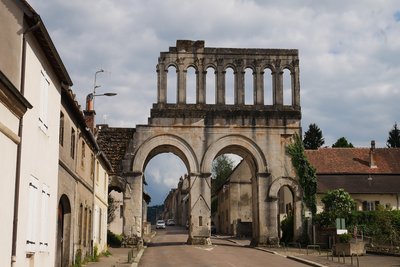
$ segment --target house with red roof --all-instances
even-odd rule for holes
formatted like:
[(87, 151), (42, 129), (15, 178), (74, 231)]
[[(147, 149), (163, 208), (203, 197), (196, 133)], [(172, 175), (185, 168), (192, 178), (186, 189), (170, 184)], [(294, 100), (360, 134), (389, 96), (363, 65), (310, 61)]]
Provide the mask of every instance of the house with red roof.
[(400, 148), (375, 148), (375, 142), (372, 140), (370, 148), (321, 148), (317, 150), (306, 150), (305, 153), (309, 161), (317, 169), (317, 208), (320, 213), (323, 209), (323, 204), (321, 200), (323, 196), (327, 191), (341, 188), (348, 192), (356, 202), (357, 206), (357, 210), (363, 211), (373, 210), (377, 209), (377, 205), (381, 205), (386, 208), (395, 209), (400, 209)]

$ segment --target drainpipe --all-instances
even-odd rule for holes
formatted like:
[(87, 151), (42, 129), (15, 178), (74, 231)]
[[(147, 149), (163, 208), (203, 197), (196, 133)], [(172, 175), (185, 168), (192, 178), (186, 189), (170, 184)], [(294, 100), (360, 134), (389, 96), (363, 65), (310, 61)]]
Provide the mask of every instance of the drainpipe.
[[(17, 146), (16, 171), (15, 183), (14, 202), (13, 226), (12, 235), (12, 247), (11, 262), (11, 266), (15, 266), (16, 260), (17, 237), (18, 227), (19, 198), (20, 185), (21, 165), (22, 144), (23, 124), (23, 117), (19, 120), (18, 135), (20, 139), (20, 143)], [(22, 41), (21, 76), (20, 91), (21, 95), (24, 95), (25, 85), (26, 56), (26, 34), (30, 32), (40, 26), (40, 21), (39, 19), (35, 25), (27, 29), (23, 33)]]

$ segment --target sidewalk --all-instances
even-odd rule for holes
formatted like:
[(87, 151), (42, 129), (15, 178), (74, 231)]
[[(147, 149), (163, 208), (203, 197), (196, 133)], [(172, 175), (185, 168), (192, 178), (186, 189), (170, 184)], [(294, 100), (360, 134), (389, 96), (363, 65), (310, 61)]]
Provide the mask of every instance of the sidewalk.
[[(104, 256), (99, 257), (99, 261), (97, 262), (90, 262), (85, 266), (92, 267), (131, 267), (133, 263), (128, 263), (128, 257), (129, 251), (133, 250), (130, 248), (109, 248), (109, 252), (112, 254), (108, 257)], [(133, 251), (133, 259), (138, 255), (138, 251), (134, 250)]]
[[(368, 254), (363, 256), (358, 256), (358, 265), (357, 262), (357, 258), (353, 256), (353, 264), (351, 264), (351, 257), (340, 258), (336, 257), (332, 257), (327, 251), (321, 250), (321, 251), (309, 249), (308, 252), (306, 248), (277, 248), (259, 247), (254, 248), (260, 250), (270, 253), (274, 254), (312, 266), (322, 267), (325, 266), (334, 267), (357, 266), (367, 267), (386, 266), (400, 266), (400, 257)], [(228, 240), (242, 246), (248, 246), (251, 241), (232, 237)]]

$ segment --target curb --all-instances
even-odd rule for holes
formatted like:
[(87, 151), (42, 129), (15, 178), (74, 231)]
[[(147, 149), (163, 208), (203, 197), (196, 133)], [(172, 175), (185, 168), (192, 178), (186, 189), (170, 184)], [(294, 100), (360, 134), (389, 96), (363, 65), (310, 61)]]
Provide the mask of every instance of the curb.
[(130, 267), (137, 267), (142, 256), (144, 252), (144, 251), (147, 247), (148, 246), (144, 246), (138, 253)]
[[(286, 256), (274, 251), (259, 247), (252, 247), (257, 250), (258, 250), (272, 254), (284, 257), (288, 259), (302, 263), (310, 266), (317, 267), (326, 267), (328, 266), (324, 265), (308, 260), (299, 257), (293, 256)], [(240, 245), (240, 243), (235, 241), (235, 240), (230, 239), (226, 239), (229, 241), (236, 244)]]

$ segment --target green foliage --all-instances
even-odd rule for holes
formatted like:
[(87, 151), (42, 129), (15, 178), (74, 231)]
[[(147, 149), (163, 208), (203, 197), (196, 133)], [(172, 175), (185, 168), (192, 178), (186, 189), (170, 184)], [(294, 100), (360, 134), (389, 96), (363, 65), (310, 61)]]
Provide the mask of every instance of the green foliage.
[(400, 131), (397, 126), (397, 123), (395, 123), (392, 130), (389, 132), (389, 136), (387, 140), (387, 147), (391, 148), (400, 147)]
[(315, 124), (314, 123), (309, 125), (309, 129), (305, 132), (304, 137), (303, 144), (304, 142), (304, 148), (307, 149), (317, 149), (322, 146), (325, 142), (323, 136), (322, 137), (322, 132), (319, 127)]
[(224, 184), (226, 180), (232, 172), (233, 170), (233, 162), (226, 154), (222, 154), (213, 161), (212, 170), (212, 178), (213, 176), (212, 185), (212, 195), (214, 195), (219, 188)]
[(350, 194), (342, 189), (335, 189), (328, 192), (323, 196), (322, 201), (324, 205), (324, 210), (322, 213), (325, 218), (325, 223), (330, 223), (327, 225), (334, 225), (336, 218), (345, 218), (346, 221), (348, 221), (349, 217), (354, 209), (355, 203)]
[(360, 234), (361, 232), (366, 236), (372, 237), (374, 244), (391, 245), (400, 246), (400, 210), (379, 210), (377, 211), (357, 211), (352, 213), (349, 219), (349, 232), (353, 232), (355, 226), (357, 226), (357, 230)]
[(347, 141), (348, 140), (344, 137), (342, 137), (338, 139), (332, 146), (334, 148), (352, 148), (354, 147), (352, 143)]
[(122, 241), (122, 236), (114, 233), (109, 230), (107, 230), (107, 237), (108, 245), (112, 247), (121, 247)]
[(316, 172), (315, 168), (311, 165), (305, 155), (304, 150), (303, 144), (299, 135), (295, 134), (294, 139), (294, 143), (290, 144), (287, 148), (287, 152), (291, 157), (292, 162), (297, 174), (299, 178), (299, 183), (303, 190), (303, 200), (306, 206), (309, 208), (314, 216), (316, 212), (316, 199), (317, 181)]
[(347, 234), (343, 234), (337, 236), (339, 237), (339, 242), (342, 243), (349, 243), (350, 239), (351, 241), (352, 235), (348, 233)]
[(289, 215), (281, 222), (282, 236), (281, 241), (285, 242), (283, 243), (288, 243), (293, 241), (294, 231), (294, 223), (293, 216)]
[(82, 250), (80, 249), (79, 248), (76, 252), (75, 259), (75, 263), (74, 261), (73, 267), (81, 267), (82, 265)]

